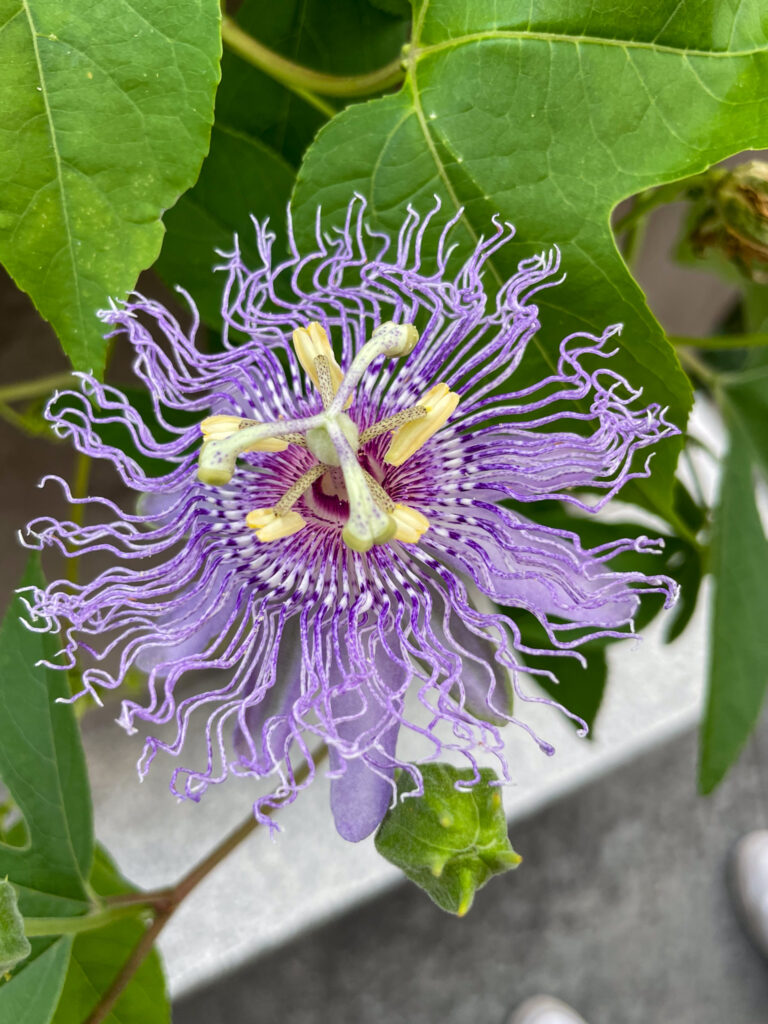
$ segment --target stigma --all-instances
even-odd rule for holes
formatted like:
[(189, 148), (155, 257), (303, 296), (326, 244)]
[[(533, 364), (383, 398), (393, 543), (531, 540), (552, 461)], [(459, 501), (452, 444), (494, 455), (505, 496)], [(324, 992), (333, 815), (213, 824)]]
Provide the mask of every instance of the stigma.
[(415, 545), (429, 529), (429, 520), (419, 510), (393, 500), (382, 484), (361, 465), (360, 452), (368, 442), (386, 433), (392, 434), (383, 462), (395, 467), (404, 464), (450, 419), (460, 399), (444, 382), (432, 386), (417, 403), (360, 431), (347, 409), (353, 404), (355, 390), (374, 360), (408, 356), (418, 341), (418, 333), (412, 324), (385, 323), (374, 330), (345, 373), (337, 362), (326, 330), (316, 321), (293, 331), (293, 345), (299, 364), (319, 394), (323, 411), (303, 418), (264, 423), (231, 415), (212, 415), (200, 423), (204, 441), (199, 458), (198, 479), (214, 487), (230, 483), (238, 455), (253, 452), (283, 452), (292, 444), (305, 448), (316, 461), (291, 486), (273, 507), (257, 508), (248, 513), (245, 522), (261, 543), (271, 543), (291, 536), (306, 527), (308, 521), (293, 507), (307, 491), (319, 482), (325, 492), (325, 480), (331, 480), (337, 493), (343, 493), (348, 506), (348, 516), (340, 536), (349, 549), (363, 553), (375, 546), (396, 542)]

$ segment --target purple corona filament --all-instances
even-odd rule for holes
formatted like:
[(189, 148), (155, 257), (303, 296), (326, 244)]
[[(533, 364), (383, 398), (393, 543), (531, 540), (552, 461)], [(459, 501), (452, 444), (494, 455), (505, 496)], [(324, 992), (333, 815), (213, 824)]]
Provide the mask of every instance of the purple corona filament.
[[(255, 224), (261, 266), (246, 268), (238, 248), (226, 258), (221, 351), (199, 348), (197, 312), (188, 331), (162, 306), (139, 295), (101, 315), (114, 334), (125, 334), (136, 352), (135, 371), (151, 395), (156, 423), (146, 423), (123, 392), (83, 374), (80, 391), (55, 395), (46, 413), (59, 436), (71, 436), (79, 452), (113, 462), (126, 485), (142, 497), (134, 514), (103, 498), (84, 499), (104, 520), (93, 526), (43, 519), (30, 523), (27, 543), (71, 556), (97, 552), (110, 566), (85, 585), (60, 580), (26, 595), (32, 628), (61, 630), (66, 642), (57, 667), (81, 666), (84, 694), (117, 689), (136, 668), (146, 674), (146, 695), (123, 699), (119, 721), (129, 731), (148, 730), (139, 769), (143, 775), (158, 752), (180, 755), (189, 730), (205, 730), (207, 754), (199, 765), (174, 769), (172, 792), (197, 801), (208, 786), (233, 774), (273, 780), (272, 791), (255, 802), (256, 815), (296, 797), (295, 769), (322, 741), (330, 748), (331, 804), (340, 835), (358, 841), (374, 831), (393, 799), (395, 769), (403, 766), (420, 783), (419, 768), (398, 755), (398, 737), (409, 730), (426, 742), (425, 759), (460, 751), (473, 766), (479, 750), (495, 755), (502, 778), (509, 779), (499, 728), (510, 723), (526, 731), (547, 754), (553, 749), (524, 722), (525, 701), (552, 702), (524, 690), (521, 675), (550, 675), (524, 660), (537, 652), (579, 657), (577, 649), (587, 638), (629, 636), (641, 592), (675, 596), (671, 580), (610, 568), (619, 552), (659, 550), (645, 536), (585, 550), (574, 532), (537, 525), (535, 501), (557, 498), (589, 511), (602, 506), (630, 479), (649, 475), (648, 460), (635, 455), (677, 430), (609, 367), (611, 328), (600, 338), (580, 333), (566, 338), (544, 378), (515, 388), (515, 373), (540, 326), (534, 294), (557, 283), (558, 252), (528, 258), (491, 299), (483, 288), (483, 268), (514, 232), (499, 222), (462, 266), (449, 272), (453, 221), (442, 229), (431, 261), (425, 257), (427, 232), (437, 233), (437, 206), (423, 218), (410, 210), (394, 247), (364, 224), (365, 202), (354, 198), (344, 228), (331, 238), (318, 233), (315, 252), (299, 254), (289, 225), (289, 259), (273, 264), (273, 234)], [(526, 648), (512, 613), (502, 614), (493, 604), (532, 612), (547, 632), (548, 652)], [(167, 465), (164, 475), (149, 476), (130, 455), (104, 438), (117, 422), (139, 452)]]

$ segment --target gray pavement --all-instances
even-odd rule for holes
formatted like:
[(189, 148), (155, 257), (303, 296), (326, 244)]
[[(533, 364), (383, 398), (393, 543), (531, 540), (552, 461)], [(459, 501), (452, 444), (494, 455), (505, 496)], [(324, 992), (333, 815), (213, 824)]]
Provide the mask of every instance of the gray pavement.
[(549, 991), (575, 1006), (591, 1024), (764, 1024), (768, 1019), (768, 963), (752, 948), (733, 912), (726, 888), (726, 863), (735, 840), (745, 831), (768, 825), (768, 717), (734, 771), (712, 798), (695, 797), (696, 743), (692, 735), (658, 749), (512, 828), (512, 843), (525, 859), (519, 870), (489, 883), (463, 921), (445, 915), (408, 883), (177, 1003), (174, 1024), (248, 1024), (278, 1020), (284, 1024), (396, 1024), (503, 1024), (510, 1010), (531, 994)]

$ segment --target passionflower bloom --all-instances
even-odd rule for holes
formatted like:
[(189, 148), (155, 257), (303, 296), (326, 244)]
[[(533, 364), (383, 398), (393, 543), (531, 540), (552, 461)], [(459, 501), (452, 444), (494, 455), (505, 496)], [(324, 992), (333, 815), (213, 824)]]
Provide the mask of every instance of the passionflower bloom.
[[(27, 596), (34, 628), (63, 630), (61, 666), (80, 666), (84, 694), (120, 687), (137, 669), (146, 674), (146, 696), (124, 698), (119, 721), (128, 731), (151, 727), (139, 765), (142, 774), (159, 751), (180, 755), (190, 728), (205, 730), (207, 760), (172, 772), (172, 792), (194, 800), (231, 773), (275, 781), (254, 804), (257, 817), (297, 795), (296, 767), (322, 742), (329, 748), (332, 808), (340, 835), (358, 841), (376, 828), (393, 798), (395, 769), (402, 764), (419, 783), (420, 770), (397, 753), (404, 730), (421, 737), (424, 759), (461, 751), (477, 771), (478, 751), (494, 754), (507, 780), (500, 728), (510, 722), (527, 731), (547, 754), (553, 749), (524, 722), (524, 702), (546, 698), (525, 692), (519, 677), (530, 654), (513, 619), (493, 605), (525, 609), (542, 623), (552, 649), (568, 657), (585, 639), (630, 634), (640, 592), (673, 593), (669, 579), (611, 569), (618, 552), (653, 548), (646, 537), (585, 550), (574, 533), (535, 524), (535, 501), (553, 498), (598, 508), (632, 477), (648, 475), (648, 464), (634, 455), (674, 431), (656, 405), (647, 406), (609, 366), (611, 328), (600, 338), (580, 333), (566, 338), (544, 378), (515, 389), (516, 372), (539, 327), (535, 293), (555, 283), (557, 252), (532, 256), (490, 299), (483, 286), (486, 263), (512, 236), (512, 227), (497, 222), (464, 264), (450, 272), (452, 220), (424, 256), (438, 207), (422, 218), (410, 210), (394, 245), (365, 227), (363, 200), (351, 202), (345, 228), (302, 256), (289, 233), (289, 259), (275, 264), (267, 225), (255, 225), (261, 265), (248, 269), (238, 248), (226, 258), (222, 344), (214, 349), (197, 342), (198, 317), (187, 330), (159, 303), (138, 296), (101, 314), (114, 335), (125, 334), (136, 353), (135, 372), (151, 394), (155, 421), (147, 423), (122, 391), (82, 375), (80, 391), (54, 396), (47, 413), (58, 435), (71, 437), (80, 452), (113, 462), (126, 485), (141, 496), (136, 513), (99, 498), (85, 499), (106, 520), (91, 526), (43, 519), (29, 525), (29, 543), (74, 555), (95, 552), (110, 566), (86, 584), (58, 581)], [(117, 423), (139, 452), (167, 472), (153, 476), (112, 440)]]

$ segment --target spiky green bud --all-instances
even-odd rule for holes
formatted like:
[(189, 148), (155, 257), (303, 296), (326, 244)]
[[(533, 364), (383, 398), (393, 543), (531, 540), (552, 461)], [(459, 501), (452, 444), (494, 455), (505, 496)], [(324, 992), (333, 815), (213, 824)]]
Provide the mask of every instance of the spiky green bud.
[(24, 931), (24, 925), (22, 916), (18, 909), (16, 892), (13, 885), (6, 879), (0, 881), (0, 976), (11, 970), (15, 965), (30, 955), (31, 947)]
[(386, 815), (375, 837), (378, 852), (402, 870), (406, 876), (418, 885), (444, 910), (462, 917), (469, 909), (476, 893), (493, 875), (505, 872), (517, 866), (522, 860), (510, 845), (499, 787), (490, 784), (497, 778), (491, 769), (481, 769), (479, 781), (465, 789), (456, 789), (456, 782), (470, 782), (474, 773), (469, 769), (459, 769), (447, 764), (429, 764), (420, 766), (424, 782), (424, 796), (401, 798), (417, 787), (406, 771), (398, 778), (398, 803)]

